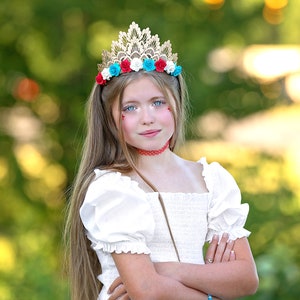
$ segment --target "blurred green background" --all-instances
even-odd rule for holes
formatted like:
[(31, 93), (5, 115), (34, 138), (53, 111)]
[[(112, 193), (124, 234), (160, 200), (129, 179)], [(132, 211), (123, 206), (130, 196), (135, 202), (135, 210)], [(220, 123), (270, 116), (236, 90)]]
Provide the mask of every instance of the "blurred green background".
[(0, 300), (69, 299), (66, 279), (63, 270), (62, 233), (67, 194), (77, 168), (84, 131), (84, 107), (95, 77), (103, 48), (109, 49), (111, 40), (116, 40), (120, 30), (126, 30), (133, 19), (143, 28), (149, 26), (152, 32), (160, 35), (162, 41), (170, 39), (184, 69), (190, 93), (191, 113), (186, 145), (180, 150), (184, 157), (196, 160), (205, 155), (209, 161), (218, 160), (235, 176), (243, 194), (243, 201), (250, 203), (250, 213), (246, 226), (252, 233), (250, 240), (260, 276), (260, 287), (253, 299), (298, 299), (300, 292), (300, 225), (299, 221), (300, 203), (300, 103), (300, 2), (296, 0), (165, 0), (142, 1), (130, 0), (109, 1), (89, 0), (40, 1), (36, 0), (1, 0), (0, 5), (0, 218)]

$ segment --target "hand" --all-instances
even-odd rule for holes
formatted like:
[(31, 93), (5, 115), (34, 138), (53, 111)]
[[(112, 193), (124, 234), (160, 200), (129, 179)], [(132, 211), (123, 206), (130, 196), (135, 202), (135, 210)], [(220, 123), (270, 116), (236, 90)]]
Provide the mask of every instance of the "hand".
[(219, 243), (219, 237), (218, 235), (214, 235), (212, 240), (207, 250), (205, 257), (205, 263), (216, 263), (232, 261), (236, 259), (234, 250), (233, 249), (234, 245), (234, 241), (232, 240), (228, 240), (228, 234), (224, 233)]
[(107, 299), (110, 300), (117, 300), (115, 299), (122, 300), (130, 300), (124, 285), (121, 279), (121, 277), (117, 277), (113, 282), (110, 287), (108, 291), (108, 292), (110, 295), (111, 296)]

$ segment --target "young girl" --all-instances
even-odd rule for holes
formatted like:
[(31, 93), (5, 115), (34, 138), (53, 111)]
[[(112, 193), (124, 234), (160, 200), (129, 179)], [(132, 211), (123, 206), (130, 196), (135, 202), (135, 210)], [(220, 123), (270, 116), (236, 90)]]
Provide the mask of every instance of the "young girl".
[[(112, 52), (104, 52), (94, 88), (88, 103), (87, 120), (88, 128), (79, 171), (73, 189), (66, 231), (69, 235), (71, 288), (73, 300), (112, 299), (231, 299), (253, 294), (258, 287), (258, 279), (255, 265), (247, 239), (250, 233), (243, 228), (248, 214), (248, 204), (241, 204), (240, 191), (231, 175), (217, 163), (208, 164), (203, 157), (197, 162), (186, 161), (173, 152), (183, 139), (183, 126), (185, 121), (186, 91), (180, 67), (168, 41), (160, 45), (158, 35), (151, 36), (149, 28), (142, 30), (133, 22), (127, 32), (120, 32), (119, 40), (112, 43)], [(206, 241), (211, 242), (204, 261), (203, 246)]]

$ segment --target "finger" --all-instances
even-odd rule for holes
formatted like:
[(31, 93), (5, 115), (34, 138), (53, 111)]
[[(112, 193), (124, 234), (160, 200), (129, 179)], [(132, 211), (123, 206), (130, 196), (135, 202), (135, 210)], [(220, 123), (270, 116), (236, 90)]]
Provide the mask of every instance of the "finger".
[(234, 244), (234, 241), (233, 240), (229, 240), (226, 245), (226, 247), (223, 254), (222, 258), (222, 262), (228, 262), (230, 259), (231, 252), (233, 248)]
[(228, 239), (228, 235), (227, 233), (223, 233), (222, 237), (219, 243), (215, 254), (214, 261), (217, 262), (221, 262), (222, 260), (223, 255), (226, 248)]
[(230, 253), (230, 259), (228, 260), (232, 261), (236, 260), (236, 257), (235, 252), (233, 249)]
[[(117, 300), (130, 300), (129, 296), (127, 295), (128, 294), (124, 295), (118, 298)], [(109, 298), (108, 300), (110, 300)]]
[(119, 285), (123, 283), (121, 279), (121, 277), (117, 277), (110, 286), (108, 290), (108, 293), (112, 293)]
[(109, 300), (124, 299), (126, 299), (127, 293), (127, 292), (124, 285), (122, 284), (121, 284), (115, 288), (111, 294), (109, 298)]
[(219, 239), (218, 235), (213, 235), (212, 241), (210, 243), (205, 256), (205, 262), (208, 263), (212, 263), (214, 260), (215, 253), (218, 246), (218, 243)]

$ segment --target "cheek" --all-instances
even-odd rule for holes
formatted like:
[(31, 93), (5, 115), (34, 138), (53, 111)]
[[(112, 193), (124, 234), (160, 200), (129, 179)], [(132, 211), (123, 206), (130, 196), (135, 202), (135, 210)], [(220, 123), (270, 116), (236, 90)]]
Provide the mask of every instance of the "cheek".
[(136, 126), (136, 121), (130, 116), (121, 114), (122, 124), (122, 129), (125, 136), (126, 136), (135, 130)]
[(160, 111), (159, 118), (160, 122), (166, 126), (168, 127), (171, 126), (175, 126), (174, 117), (170, 107), (169, 107), (165, 109)]
[(170, 107), (167, 107), (167, 109), (165, 109), (160, 112), (160, 116), (161, 118), (166, 120), (167, 122), (171, 122), (169, 121), (174, 119), (173, 116), (172, 111)]

